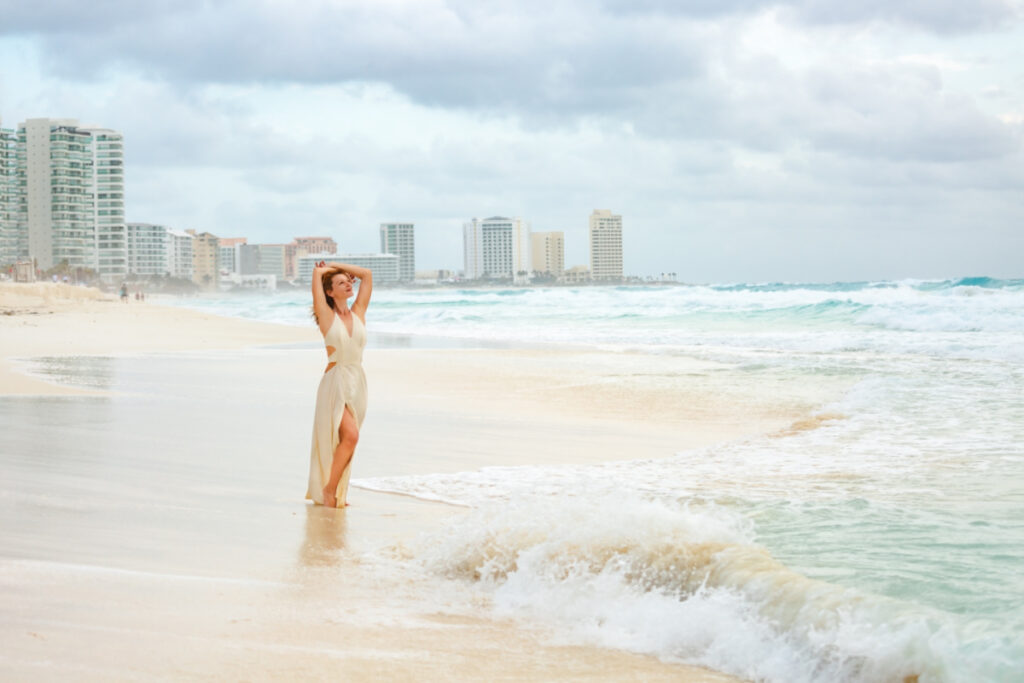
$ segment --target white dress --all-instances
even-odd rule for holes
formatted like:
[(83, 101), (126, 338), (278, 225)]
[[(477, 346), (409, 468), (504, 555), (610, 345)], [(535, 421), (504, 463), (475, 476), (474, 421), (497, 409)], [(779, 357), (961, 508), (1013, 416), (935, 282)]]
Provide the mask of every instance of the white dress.
[[(323, 489), (330, 477), (334, 451), (339, 443), (339, 430), (345, 407), (349, 409), (358, 425), (361, 429), (367, 406), (367, 384), (362, 364), (362, 355), (366, 342), (366, 327), (357, 315), (352, 315), (352, 335), (335, 312), (334, 319), (324, 339), (328, 354), (328, 367), (318, 386), (312, 437), (309, 483), (306, 498), (323, 505)], [(351, 469), (351, 460), (339, 483), (336, 493), (336, 503), (339, 508), (345, 505)]]

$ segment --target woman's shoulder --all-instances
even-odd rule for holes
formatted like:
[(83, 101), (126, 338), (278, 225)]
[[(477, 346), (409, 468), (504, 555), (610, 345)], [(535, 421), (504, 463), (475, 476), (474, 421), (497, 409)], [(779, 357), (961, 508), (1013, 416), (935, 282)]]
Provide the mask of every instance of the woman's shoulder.
[(324, 318), (322, 321), (320, 316), (314, 310), (314, 318), (323, 337), (327, 336), (333, 327), (337, 320), (337, 316), (333, 310), (328, 314), (324, 313)]

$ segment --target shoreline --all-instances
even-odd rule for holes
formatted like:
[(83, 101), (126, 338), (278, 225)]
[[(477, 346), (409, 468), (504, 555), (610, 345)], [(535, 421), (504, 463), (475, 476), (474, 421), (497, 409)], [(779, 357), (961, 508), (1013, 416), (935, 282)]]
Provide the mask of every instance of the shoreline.
[[(340, 567), (353, 572), (354, 584), (329, 589), (333, 602), (372, 614), (393, 590), (415, 601), (411, 586), (376, 577), (361, 565), (360, 553), (385, 546), (401, 554), (404, 540), (438, 526), (465, 508), (355, 487), (350, 512), (307, 506), (299, 494), (239, 517), (207, 520), (231, 530), (262, 518), (271, 547), (240, 544), (245, 563), (224, 549), (213, 554), (221, 559), (179, 557), (181, 516), (200, 526), (207, 513), (178, 512), (179, 501), (156, 499), (150, 506), (163, 522), (136, 530), (138, 540), (166, 537), (169, 545), (153, 558), (109, 547), (110, 559), (97, 560), (99, 549), (87, 544), (66, 558), (64, 545), (42, 545), (30, 533), (18, 530), (16, 549), (3, 554), (4, 568), (28, 583), (15, 606), (21, 617), (4, 628), (6, 642), (29, 643), (26, 652), (36, 652), (32, 634), (48, 634), (79, 659), (62, 660), (73, 671), (107, 646), (103, 629), (141, 630), (134, 643), (156, 646), (165, 635), (183, 645), (185, 634), (200, 631), (198, 668), (177, 668), (182, 675), (279, 676), (318, 671), (298, 664), (294, 652), (307, 649), (361, 663), (367, 681), (379, 676), (433, 676), (460, 679), (568, 676), (580, 680), (602, 680), (609, 676), (640, 676), (646, 680), (733, 681), (737, 679), (703, 669), (605, 647), (539, 644), (545, 629), (494, 617), (453, 613), (420, 614), (397, 603), (381, 625), (367, 628), (317, 604), (287, 596), (330, 586)], [(735, 405), (737, 387), (715, 383), (717, 365), (692, 359), (660, 358), (671, 373), (692, 375), (697, 380), (690, 391), (668, 396), (636, 354), (530, 349), (368, 349), (364, 360), (371, 386), (370, 409), (352, 478), (454, 472), (491, 466), (595, 462), (666, 457), (676, 451), (783, 429), (816, 405), (810, 396), (793, 396)], [(261, 411), (296, 427), (295, 434), (274, 435), (286, 444), (305, 437), (307, 407), (323, 363), (316, 330), (226, 318), (158, 304), (96, 300), (58, 301), (35, 307), (48, 313), (0, 316), (0, 399), (27, 412), (52, 409), (54, 399), (81, 396), (97, 409), (139, 410), (138, 428), (146, 435), (150, 418), (158, 420), (161, 392), (118, 397), (107, 391), (52, 383), (20, 372), (39, 358), (112, 357), (117, 373), (140, 373), (153, 366), (173, 366), (195, 380), (216, 375), (248, 392), (278, 386)], [(144, 585), (167, 562), (175, 574), (285, 582), (289, 588), (270, 589), (260, 583), (213, 590), (161, 586), (154, 597)], [(50, 593), (88, 606), (78, 625), (56, 626)], [(17, 514), (29, 507), (43, 519), (66, 520), (76, 507), (54, 509), (25, 492), (27, 502), (7, 501)], [(175, 617), (175, 625), (148, 632), (145, 616), (130, 616), (135, 602)], [(144, 572), (129, 587), (76, 565)], [(288, 634), (249, 607), (255, 601), (268, 601), (290, 627)], [(224, 427), (194, 427), (188, 438), (223, 443)], [(298, 570), (276, 549), (301, 535)], [(232, 505), (230, 491), (188, 504), (195, 507)], [(183, 613), (173, 605), (200, 595), (214, 604)], [(245, 623), (241, 642), (222, 634), (229, 623)], [(118, 652), (137, 668), (120, 672), (153, 672), (136, 655)], [(268, 667), (255, 670), (241, 660), (257, 651)], [(340, 655), (332, 643), (358, 643), (370, 656), (346, 646)], [(305, 622), (303, 615), (326, 620), (323, 630)], [(101, 531), (86, 519), (73, 519), (92, 534)], [(103, 616), (100, 604), (118, 605), (112, 616)], [(190, 486), (195, 476), (185, 472), (178, 486)], [(474, 636), (453, 644), (452, 631)], [(407, 641), (417, 644), (413, 656), (404, 655)], [(496, 648), (510, 661), (490, 661)], [(208, 541), (192, 540), (199, 547), (214, 551)], [(306, 476), (290, 468), (292, 480)]]
[(127, 353), (164, 353), (180, 351), (219, 349), (240, 349), (250, 346), (304, 342), (308, 337), (305, 330), (287, 326), (230, 319), (148, 301), (123, 303), (94, 289), (60, 284), (43, 283), (25, 284), (0, 283), (0, 395), (85, 395), (93, 392), (47, 382), (13, 368), (12, 359), (26, 359), (51, 356), (105, 356)]

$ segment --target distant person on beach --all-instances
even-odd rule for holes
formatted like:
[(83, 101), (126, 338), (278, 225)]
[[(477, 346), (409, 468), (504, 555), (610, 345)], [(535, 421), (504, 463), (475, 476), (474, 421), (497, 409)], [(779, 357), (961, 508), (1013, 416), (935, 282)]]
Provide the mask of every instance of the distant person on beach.
[(123, 302), (128, 303), (128, 289), (126, 283), (122, 283), (120, 290), (120, 298)]
[[(372, 290), (372, 272), (368, 269), (342, 263), (327, 263), (320, 261), (314, 268), (312, 280), (313, 315), (324, 338), (328, 363), (318, 388), (313, 428), (309, 482), (306, 498), (328, 507), (345, 507), (352, 460), (367, 406), (367, 385), (361, 362), (366, 340), (365, 316)], [(360, 282), (358, 293), (352, 306), (347, 305), (356, 281)]]

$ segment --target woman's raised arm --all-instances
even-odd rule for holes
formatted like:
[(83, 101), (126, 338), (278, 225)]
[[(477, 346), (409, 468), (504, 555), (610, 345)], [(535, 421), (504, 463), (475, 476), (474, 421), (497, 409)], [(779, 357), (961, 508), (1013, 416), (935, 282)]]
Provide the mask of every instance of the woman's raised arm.
[(326, 299), (326, 294), (323, 287), (322, 278), (323, 273), (329, 269), (322, 261), (314, 266), (312, 277), (312, 292), (313, 308), (314, 314), (323, 334), (327, 334), (323, 327), (328, 321), (332, 321), (332, 310)]

